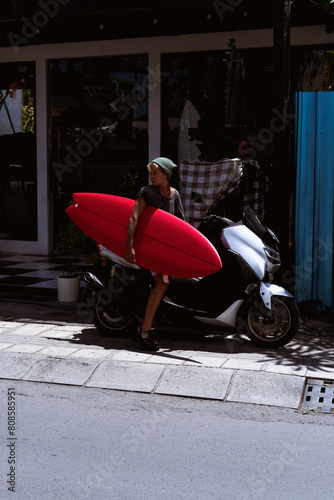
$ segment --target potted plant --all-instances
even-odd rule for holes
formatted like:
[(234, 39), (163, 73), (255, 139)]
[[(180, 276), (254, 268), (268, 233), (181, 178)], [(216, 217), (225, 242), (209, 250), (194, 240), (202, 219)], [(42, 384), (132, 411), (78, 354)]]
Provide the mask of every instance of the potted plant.
[(71, 221), (68, 222), (61, 225), (59, 229), (59, 238), (55, 248), (56, 253), (61, 256), (62, 270), (61, 275), (57, 277), (58, 302), (74, 302), (79, 301), (81, 272), (78, 266), (79, 258), (85, 243), (86, 235)]

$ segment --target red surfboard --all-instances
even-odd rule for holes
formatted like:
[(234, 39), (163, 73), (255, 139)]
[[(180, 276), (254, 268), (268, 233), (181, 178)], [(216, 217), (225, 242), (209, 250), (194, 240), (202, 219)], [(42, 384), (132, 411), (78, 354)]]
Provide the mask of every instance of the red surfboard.
[[(175, 216), (154, 207), (146, 206), (139, 220), (135, 238), (136, 264), (141, 267), (163, 274), (178, 277), (200, 277), (212, 274), (220, 270), (222, 266), (220, 258), (216, 250), (209, 240), (193, 226)], [(111, 195), (95, 193), (74, 193), (73, 198), (74, 203), (66, 211), (67, 215), (91, 238), (119, 256), (124, 257), (126, 249), (128, 226), (135, 201), (127, 198)]]

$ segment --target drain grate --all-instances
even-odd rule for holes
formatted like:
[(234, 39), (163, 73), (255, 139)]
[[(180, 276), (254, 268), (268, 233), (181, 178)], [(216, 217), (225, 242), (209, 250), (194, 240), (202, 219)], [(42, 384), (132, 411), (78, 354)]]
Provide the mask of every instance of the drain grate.
[(309, 408), (318, 412), (330, 413), (334, 413), (334, 380), (307, 379), (303, 400), (303, 404)]

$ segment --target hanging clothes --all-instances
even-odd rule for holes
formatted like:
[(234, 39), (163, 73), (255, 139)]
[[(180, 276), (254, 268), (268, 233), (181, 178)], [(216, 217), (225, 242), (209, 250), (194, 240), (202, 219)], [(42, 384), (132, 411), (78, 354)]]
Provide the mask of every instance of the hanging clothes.
[[(198, 228), (199, 222), (193, 219), (203, 218), (208, 210), (208, 206), (210, 209), (216, 200), (227, 200), (230, 194), (234, 193), (233, 201), (239, 205), (237, 212), (241, 214), (247, 208), (253, 208), (257, 216), (262, 219), (264, 214), (263, 191), (263, 177), (261, 169), (259, 165), (256, 161), (245, 162), (238, 158), (232, 159), (225, 159), (215, 162), (210, 162), (199, 160), (184, 160), (180, 162), (179, 169), (180, 190), (185, 211), (186, 221)], [(204, 203), (197, 203), (192, 199), (191, 195), (193, 191), (201, 194), (203, 198)], [(229, 213), (225, 215), (229, 218)]]

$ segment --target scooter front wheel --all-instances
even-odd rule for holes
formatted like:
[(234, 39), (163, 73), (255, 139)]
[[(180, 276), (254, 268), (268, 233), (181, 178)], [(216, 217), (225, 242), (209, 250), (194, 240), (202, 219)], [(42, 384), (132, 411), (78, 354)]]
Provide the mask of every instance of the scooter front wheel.
[(112, 337), (127, 337), (129, 333), (129, 329), (135, 321), (133, 316), (126, 313), (124, 309), (113, 297), (106, 289), (106, 292), (99, 295), (96, 305), (95, 310), (94, 324), (103, 334)]
[(263, 314), (256, 303), (245, 303), (240, 312), (240, 316), (237, 321), (237, 329), (239, 333), (245, 333), (253, 343), (260, 347), (277, 348), (284, 346), (292, 340), (297, 332), (299, 327), (299, 311), (293, 299), (288, 297), (280, 296), (273, 296), (271, 301), (272, 303), (271, 311), (269, 316)]

